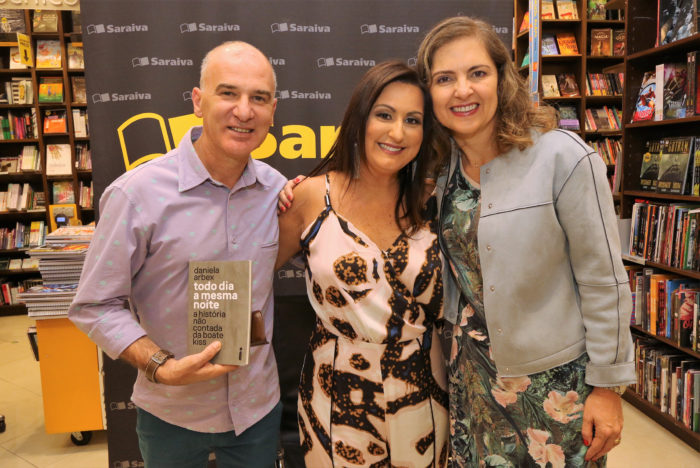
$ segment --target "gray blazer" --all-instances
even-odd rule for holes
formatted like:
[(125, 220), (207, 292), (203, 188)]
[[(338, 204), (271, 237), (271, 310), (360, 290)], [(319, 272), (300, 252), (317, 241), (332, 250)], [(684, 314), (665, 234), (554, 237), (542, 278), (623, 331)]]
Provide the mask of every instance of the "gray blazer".
[[(483, 281), (484, 305), (493, 358), (501, 376), (521, 376), (544, 371), (571, 361), (587, 352), (590, 360), (586, 370), (586, 384), (605, 387), (635, 382), (634, 352), (629, 325), (631, 312), (631, 294), (627, 275), (622, 262), (616, 217), (606, 174), (606, 167), (600, 156), (572, 132), (554, 130), (543, 134), (533, 133), (534, 144), (523, 151), (514, 148), (480, 168), (481, 212), (477, 234)], [(457, 320), (459, 291), (450, 269), (444, 264), (445, 318), (453, 323)], [(443, 208), (446, 183), (458, 166), (459, 151), (454, 143), (448, 169), (437, 180), (438, 209)], [(448, 255), (441, 240), (444, 262)]]

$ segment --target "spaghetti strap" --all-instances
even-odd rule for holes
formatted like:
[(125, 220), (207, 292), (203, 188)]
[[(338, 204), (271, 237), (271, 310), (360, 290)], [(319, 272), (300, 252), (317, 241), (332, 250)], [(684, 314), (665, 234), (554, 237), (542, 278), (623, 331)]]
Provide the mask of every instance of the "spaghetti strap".
[(325, 177), (326, 192), (325, 195), (325, 203), (327, 208), (333, 208), (331, 207), (330, 196), (330, 185), (329, 174), (327, 173), (326, 172)]

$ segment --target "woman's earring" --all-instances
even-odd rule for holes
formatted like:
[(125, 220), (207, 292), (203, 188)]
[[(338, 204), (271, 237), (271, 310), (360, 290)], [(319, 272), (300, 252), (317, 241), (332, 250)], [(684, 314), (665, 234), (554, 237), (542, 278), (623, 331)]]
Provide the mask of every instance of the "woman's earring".
[(354, 143), (353, 160), (353, 171), (352, 175), (353, 179), (359, 179), (360, 175), (360, 156), (357, 142)]

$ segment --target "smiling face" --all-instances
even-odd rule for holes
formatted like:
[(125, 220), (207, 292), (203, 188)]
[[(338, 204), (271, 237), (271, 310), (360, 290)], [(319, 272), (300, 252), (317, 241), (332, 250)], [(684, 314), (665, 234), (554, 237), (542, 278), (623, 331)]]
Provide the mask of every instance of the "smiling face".
[(421, 90), (416, 85), (399, 82), (394, 82), (387, 85), (380, 94), (371, 109), (367, 120), (365, 132), (365, 156), (364, 167), (371, 172), (389, 175), (394, 175), (416, 157), (420, 149), (423, 137), (424, 102)]
[(475, 37), (464, 36), (447, 43), (435, 51), (432, 62), (430, 91), (436, 118), (458, 140), (468, 140), (486, 136), (490, 138), (495, 136), (496, 121), (495, 117), (498, 107), (498, 74), (496, 66), (481, 41)]
[(262, 143), (272, 125), (276, 102), (274, 98), (274, 79), (271, 66), (265, 57), (257, 50), (247, 45), (224, 45), (211, 53), (202, 80), (202, 88), (194, 88), (192, 94), (195, 115), (203, 118), (203, 133), (200, 139), (212, 156), (217, 157), (223, 156), (245, 162), (252, 151)]

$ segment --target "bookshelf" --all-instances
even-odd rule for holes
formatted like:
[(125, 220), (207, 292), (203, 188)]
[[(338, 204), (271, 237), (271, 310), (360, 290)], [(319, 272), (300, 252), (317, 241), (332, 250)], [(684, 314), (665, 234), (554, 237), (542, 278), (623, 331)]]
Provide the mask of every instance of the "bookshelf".
[[(613, 129), (588, 128), (586, 124), (586, 112), (606, 108), (621, 111), (623, 96), (619, 89), (609, 89), (605, 80), (605, 90), (587, 92), (588, 74), (597, 74), (601, 79), (601, 85), (607, 74), (616, 74), (624, 71), (624, 55), (594, 55), (591, 51), (591, 31), (597, 29), (609, 29), (613, 35), (615, 31), (624, 33), (626, 25), (625, 20), (588, 20), (587, 9), (587, 1), (577, 0), (575, 7), (578, 19), (557, 19), (561, 14), (558, 9), (557, 1), (553, 0), (555, 13), (553, 19), (543, 19), (543, 1), (539, 0), (540, 12), (537, 22), (533, 25), (534, 31), (520, 31), (520, 26), (532, 0), (514, 0), (514, 8), (516, 32), (514, 39), (514, 58), (522, 76), (529, 80), (529, 67), (521, 65), (525, 56), (529, 53), (530, 36), (534, 33), (540, 44), (540, 52), (538, 82), (538, 101), (560, 109), (564, 107), (573, 108), (579, 123), (577, 128), (568, 128), (593, 145), (607, 145), (609, 140), (617, 149), (612, 154), (618, 154), (621, 148), (622, 130), (615, 120)], [(574, 74), (579, 93), (575, 96), (544, 97), (543, 75)], [(571, 55), (544, 55), (542, 46), (543, 38), (549, 35), (559, 35), (568, 33), (574, 35), (579, 53)], [(611, 181), (615, 171), (615, 162), (605, 157)], [(622, 5), (614, 5), (614, 9), (624, 9), (624, 2), (618, 2)], [(609, 94), (603, 96), (604, 91)]]
[[(92, 180), (91, 170), (76, 167), (84, 147), (89, 149), (89, 134), (76, 133), (73, 115), (74, 109), (85, 114), (87, 103), (76, 103), (72, 85), (75, 76), (84, 81), (84, 68), (76, 58), (73, 47), (83, 45), (80, 31), (74, 28), (70, 11), (57, 11), (58, 18), (56, 32), (35, 32), (32, 23), (35, 10), (18, 10), (24, 15), (25, 33), (29, 36), (36, 66), (39, 46), (51, 41), (61, 51), (60, 65), (49, 68), (15, 68), (12, 64), (11, 50), (17, 47), (16, 33), (0, 33), (0, 91), (5, 97), (0, 104), (0, 116), (9, 119), (14, 116), (21, 117), (25, 125), (21, 131), (16, 123), (9, 135), (0, 134), (0, 162), (19, 156), (18, 166), (7, 171), (0, 171), (0, 191), (7, 191), (11, 184), (28, 185), (39, 199), (36, 204), (18, 209), (5, 209), (0, 211), (0, 229), (15, 229), (20, 224), (26, 226), (28, 232), (33, 221), (43, 221), (45, 226), (50, 226), (49, 205), (53, 203), (53, 182), (63, 182), (72, 188), (78, 211), (78, 218), (85, 224), (95, 220), (91, 202), (85, 209), (79, 203), (82, 186), (89, 187)], [(70, 169), (63, 175), (46, 175), (47, 158), (55, 147), (52, 145), (63, 145), (70, 152)], [(55, 102), (39, 102), (40, 84), (51, 81), (62, 84), (63, 96)], [(26, 279), (39, 277), (38, 270), (0, 269), (0, 282), (18, 282)], [(65, 131), (50, 133), (43, 131), (47, 111), (65, 115)], [(27, 99), (19, 99), (20, 104), (10, 102), (16, 97), (7, 95), (15, 89), (4, 84), (24, 80), (31, 84), (31, 89), (24, 87), (31, 96)], [(18, 249), (16, 240), (13, 246), (0, 250), (0, 259), (20, 259), (28, 257), (26, 243)], [(24, 147), (35, 147), (40, 163), (34, 168), (28, 169), (21, 164)], [(0, 316), (27, 313), (23, 304), (10, 305), (0, 305)], [(73, 61), (69, 62), (69, 52), (73, 52)], [(28, 127), (36, 127), (36, 133)]]
[[(663, 63), (686, 62), (688, 52), (700, 50), (700, 33), (656, 48), (657, 3), (640, 0), (626, 0), (626, 53), (624, 62), (625, 86), (623, 101), (623, 128), (622, 135), (623, 145), (620, 198), (622, 219), (630, 219), (635, 201), (642, 200), (661, 205), (682, 204), (700, 208), (700, 197), (642, 190), (640, 179), (642, 159), (648, 141), (671, 137), (698, 136), (698, 116), (658, 121), (650, 120), (632, 123), (632, 118), (644, 73), (655, 69), (655, 65)], [(624, 398), (692, 447), (700, 452), (700, 433), (693, 431), (631, 389), (625, 393)], [(684, 359), (697, 359), (700, 363), (700, 352), (681, 345), (674, 339), (652, 333), (642, 326), (631, 325), (633, 334), (648, 340), (673, 354), (679, 354)], [(654, 269), (661, 273), (667, 273), (688, 280), (700, 280), (700, 271), (675, 267), (665, 263), (624, 256), (626, 263), (635, 262)]]

